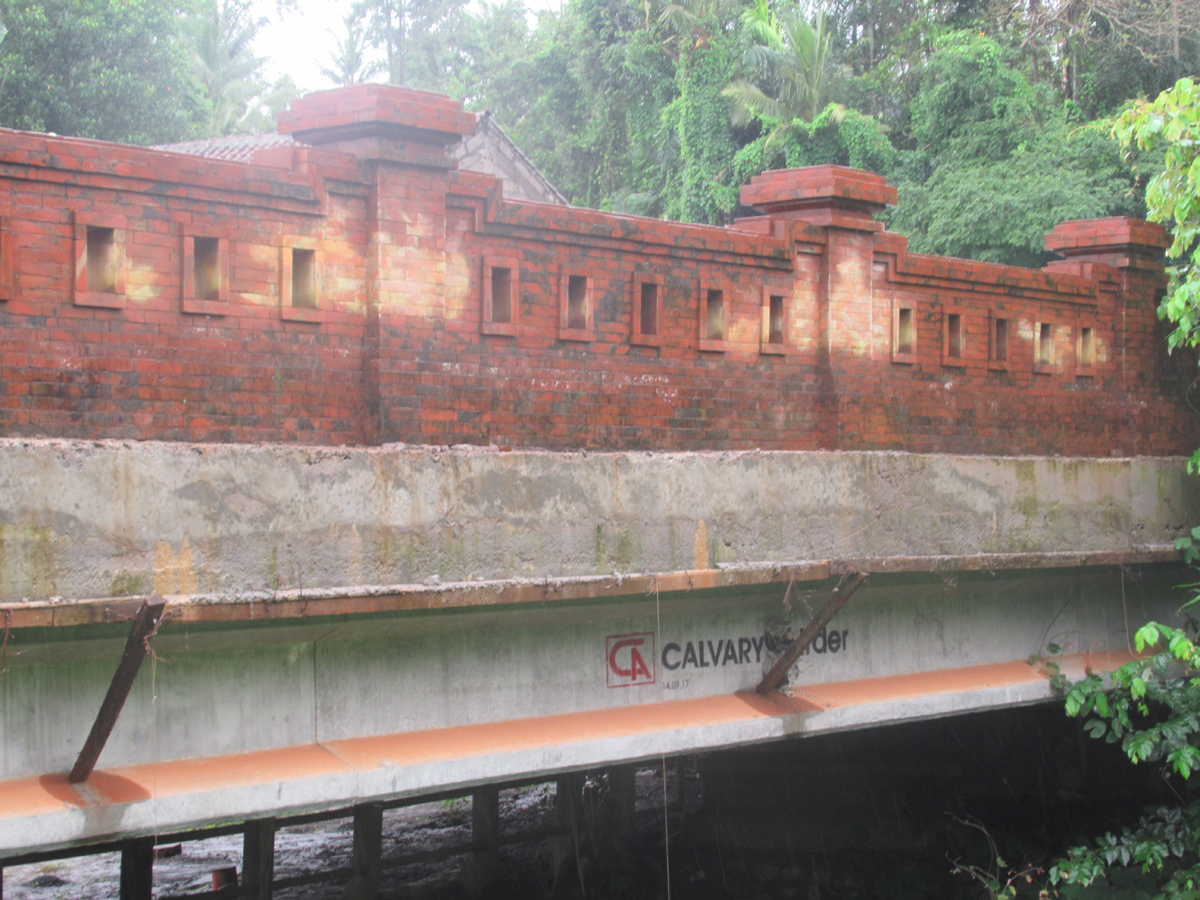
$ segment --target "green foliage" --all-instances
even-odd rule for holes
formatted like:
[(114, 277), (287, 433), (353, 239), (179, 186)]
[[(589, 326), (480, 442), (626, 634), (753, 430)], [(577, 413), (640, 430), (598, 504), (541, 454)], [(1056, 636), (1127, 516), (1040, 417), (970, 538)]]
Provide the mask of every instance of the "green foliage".
[[(1119, 744), (1133, 763), (1151, 762), (1186, 780), (1200, 768), (1200, 679), (1196, 672), (1197, 645), (1183, 630), (1151, 622), (1136, 632), (1135, 645), (1140, 654), (1150, 648), (1162, 648), (1149, 656), (1132, 661), (1105, 678), (1089, 671), (1084, 679), (1069, 686), (1065, 700), (1067, 715), (1089, 717), (1084, 728), (1092, 737)], [(1112, 880), (1113, 869), (1130, 868), (1152, 877), (1156, 889), (1149, 895), (1164, 900), (1193, 900), (1200, 892), (1200, 803), (1157, 809), (1143, 816), (1136, 827), (1124, 827), (1120, 834), (1106, 833), (1091, 845), (1073, 848), (1049, 870), (1050, 885), (1086, 887)]]
[(191, 53), (177, 32), (188, 8), (172, 0), (47, 0), (33, 5), (22, 0), (0, 0), (0, 21), (8, 29), (0, 49), (3, 88), (0, 97), (0, 125), (130, 143), (161, 143), (198, 136), (209, 116), (209, 104), (191, 70)]
[(290, 103), (301, 96), (301, 92), (289, 76), (283, 75), (256, 97), (256, 102), (238, 123), (237, 130), (246, 133), (255, 133), (274, 132), (277, 128), (279, 113), (285, 110)]
[(888, 224), (909, 237), (912, 250), (1033, 266), (1047, 262), (1042, 235), (1067, 218), (1142, 214), (1142, 196), (1106, 121), (1084, 117), (1121, 104), (1123, 85), (1151, 85), (1161, 80), (1163, 68), (1103, 31), (1104, 23), (1069, 23), (1062, 46), (1047, 44), (1058, 25), (1048, 5), (1004, 8), (977, 0), (935, 5), (883, 0), (868, 5), (842, 2), (817, 8), (761, 0), (564, 0), (560, 13), (541, 13), (532, 29), (522, 0), (467, 6), (460, 0), (438, 5), (434, 0), (362, 0), (376, 45), (387, 48), (395, 81), (449, 93), (475, 110), (487, 109), (574, 204), (701, 222), (724, 222), (736, 208), (738, 187), (763, 168), (832, 162), (878, 171), (899, 187), (901, 202)]
[(1169, 268), (1170, 289), (1159, 310), (1161, 316), (1176, 325), (1169, 337), (1169, 347), (1200, 346), (1200, 87), (1191, 78), (1183, 78), (1172, 88), (1162, 92), (1152, 103), (1138, 102), (1118, 119), (1114, 130), (1123, 146), (1144, 149), (1165, 149), (1164, 169), (1150, 179), (1145, 193), (1150, 220), (1168, 225), (1174, 238), (1166, 255), (1176, 263)]
[(1025, 77), (1012, 66), (1012, 54), (986, 35), (967, 32), (952, 32), (941, 39), (923, 72), (920, 91), (912, 104), (912, 134), (919, 147), (932, 159), (950, 155), (981, 160), (1003, 160), (1020, 144), (1035, 121), (1039, 98)]
[(663, 212), (669, 218), (696, 222), (717, 223), (736, 201), (737, 187), (729, 175), (736, 149), (729, 114), (730, 103), (723, 92), (732, 75), (733, 61), (728, 39), (718, 34), (704, 46), (682, 55), (677, 64), (675, 81), (680, 94), (662, 113), (662, 122), (678, 146), (678, 164), (670, 169), (663, 191)]
[(1200, 525), (1191, 529), (1190, 535), (1177, 538), (1175, 544), (1176, 549), (1181, 552), (1184, 562), (1189, 565), (1195, 565), (1200, 559), (1200, 549), (1197, 545), (1200, 541)]
[(384, 64), (367, 58), (366, 12), (358, 8), (343, 17), (343, 33), (338, 37), (335, 51), (329, 60), (328, 64), (320, 67), (321, 75), (337, 86), (348, 86), (369, 81), (384, 70)]
[(514, 69), (522, 63), (528, 51), (531, 36), (523, 0), (507, 0), (501, 3), (489, 3), (484, 0), (479, 5), (477, 13), (466, 17), (466, 24), (458, 38), (462, 64), (443, 79), (437, 88), (474, 109), (489, 109), (506, 121), (512, 122), (525, 111), (524, 98), (528, 87), (514, 74)]
[(735, 101), (733, 125), (743, 125), (758, 118), (774, 126), (773, 139), (795, 119), (810, 121), (824, 108), (837, 74), (832, 62), (831, 35), (826, 18), (819, 10), (813, 24), (805, 21), (799, 9), (784, 9), (775, 14), (770, 11), (765, 0), (757, 0), (756, 4), (742, 14), (743, 27), (751, 42), (743, 56), (743, 65), (760, 84), (743, 79), (735, 79), (723, 92)]
[[(1166, 256), (1174, 263), (1168, 267), (1169, 289), (1158, 310), (1160, 318), (1170, 321), (1174, 327), (1168, 335), (1168, 346), (1172, 353), (1183, 347), (1200, 347), (1200, 85), (1187, 77), (1149, 103), (1138, 101), (1117, 120), (1113, 130), (1123, 147), (1164, 151), (1162, 169), (1149, 180), (1145, 191), (1149, 220), (1166, 224), (1173, 237)], [(1200, 470), (1200, 452), (1199, 448), (1188, 461), (1189, 472)]]
[(964, 875), (975, 881), (986, 893), (989, 900), (1015, 900), (1020, 887), (1031, 883), (1034, 876), (1042, 874), (1042, 870), (1035, 867), (1027, 867), (1020, 869), (1011, 868), (1009, 864), (1001, 855), (995, 841), (989, 831), (978, 821), (970, 817), (963, 819), (953, 817), (957, 823), (981, 832), (985, 837), (989, 851), (986, 867), (964, 861), (960, 858), (953, 861), (953, 874)]
[(919, 252), (1036, 267), (1053, 258), (1044, 249), (1043, 236), (1061, 221), (1141, 213), (1132, 173), (1122, 159), (1106, 123), (1082, 123), (1075, 105), (1048, 97), (1046, 89), (1033, 86), (1013, 66), (1013, 56), (992, 39), (979, 34), (955, 33), (944, 38), (927, 66), (912, 112), (912, 132), (918, 147), (903, 154), (894, 177), (900, 198), (888, 224), (910, 238), (910, 249)]
[(877, 121), (854, 110), (831, 103), (813, 121), (793, 120), (780, 133), (781, 137), (771, 140), (775, 132), (761, 136), (739, 150), (734, 159), (734, 179), (740, 184), (767, 169), (829, 164), (843, 165), (887, 175), (895, 166), (896, 152)]
[(184, 32), (191, 49), (192, 71), (203, 87), (209, 106), (209, 114), (204, 128), (205, 136), (213, 137), (231, 134), (235, 131), (248, 131), (246, 121), (252, 112), (251, 104), (267, 87), (261, 82), (261, 71), (266, 58), (253, 56), (251, 44), (266, 20), (253, 18), (248, 0), (205, 0), (194, 15), (185, 20)]
[(529, 39), (530, 48), (523, 57), (514, 61), (503, 81), (492, 86), (493, 97), (502, 92), (509, 102), (493, 107), (515, 141), (540, 165), (549, 178), (576, 204), (598, 207), (620, 206), (627, 194), (645, 190), (657, 197), (662, 178), (656, 143), (659, 139), (661, 107), (674, 97), (674, 69), (660, 44), (645, 39), (641, 5), (629, 0), (576, 0), (561, 17), (544, 18)]

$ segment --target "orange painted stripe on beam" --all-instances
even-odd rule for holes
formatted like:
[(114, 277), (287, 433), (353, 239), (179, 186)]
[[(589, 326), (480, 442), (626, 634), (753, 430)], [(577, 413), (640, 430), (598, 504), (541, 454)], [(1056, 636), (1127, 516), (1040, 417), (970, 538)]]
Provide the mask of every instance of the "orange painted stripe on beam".
[(853, 681), (799, 686), (794, 691), (795, 695), (808, 700), (821, 709), (851, 707), (883, 702), (949, 693), (958, 693), (994, 687), (1045, 680), (1039, 669), (1023, 661), (1010, 662), (959, 669), (941, 670)]
[(358, 770), (388, 765), (415, 765), (427, 762), (571, 744), (779, 716), (816, 709), (806, 701), (777, 694), (763, 698), (751, 691), (734, 694), (532, 718), (411, 733), (325, 742), (325, 746)]
[[(889, 676), (851, 681), (798, 686), (793, 691), (795, 698), (807, 700), (820, 709), (851, 707), (950, 693), (960, 693), (1046, 680), (1041, 665), (1032, 665), (1023, 660), (1003, 663)], [(1091, 654), (1090, 663), (1094, 671), (1111, 671), (1137, 657), (1126, 651), (1098, 651)], [(1060, 666), (1071, 669), (1071, 675), (1075, 677), (1082, 674), (1084, 655), (1073, 655), (1057, 659)]]
[[(1045, 679), (1039, 667), (1013, 662), (833, 683), (797, 686), (792, 695), (774, 694), (763, 697), (751, 691), (732, 694), (387, 735), (346, 739), (224, 756), (144, 764), (94, 772), (86, 784), (69, 785), (63, 773), (0, 782), (0, 819), (104, 807), (158, 797), (163, 798), (394, 767), (463, 759), (492, 754), (551, 747), (812, 712), (1031, 683)], [(1093, 668), (1108, 671), (1135, 657), (1120, 651), (1092, 654)], [(1065, 669), (1082, 670), (1082, 655), (1059, 660)]]

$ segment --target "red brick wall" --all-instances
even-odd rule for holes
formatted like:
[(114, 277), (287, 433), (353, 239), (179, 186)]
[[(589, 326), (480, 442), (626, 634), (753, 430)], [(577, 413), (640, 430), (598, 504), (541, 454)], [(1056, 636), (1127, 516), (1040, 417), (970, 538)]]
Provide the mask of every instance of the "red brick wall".
[[(1190, 453), (1200, 435), (1175, 383), (1166, 380), (1154, 302), (1163, 288), (1159, 232), (1128, 220), (1074, 223), (1057, 230), (1050, 244), (1069, 258), (1043, 272), (907, 255), (903, 239), (881, 231), (869, 214), (895, 198), (880, 178), (831, 168), (766, 175), (747, 189), (747, 199), (768, 213), (726, 230), (504, 201), (493, 178), (450, 169), (440, 148), (472, 126), (454, 104), (432, 95), (373, 86), (309, 95), (283, 126), (320, 147), (275, 148), (251, 165), (40, 135), (0, 131), (0, 434), (233, 441), (481, 443), (599, 449), (879, 448), (972, 453)], [(75, 290), (81, 231), (89, 221), (123, 226), (125, 293), (97, 297)], [(227, 305), (189, 304), (221, 315), (184, 313), (183, 247), (186, 234), (226, 240)], [(481, 334), (485, 260), (516, 259), (518, 316), (510, 334)], [(659, 276), (663, 298), (659, 347), (630, 341), (637, 275)], [(292, 248), (318, 253), (322, 291), (315, 308), (287, 306)], [(561, 292), (570, 274), (591, 279), (592, 329), (561, 333)], [(701, 287), (724, 291), (725, 341), (700, 345)], [(762, 346), (764, 290), (786, 297), (786, 345)], [(898, 306), (913, 308), (917, 350), (911, 362), (893, 359), (893, 315)], [(989, 332), (996, 315), (1011, 321), (1009, 360), (1003, 367), (989, 360)], [(1052, 326), (1054, 363), (1035, 373), (1033, 331), (1042, 321)], [(962, 316), (962, 358), (943, 358), (946, 312)], [(1097, 357), (1090, 373), (1075, 364), (1080, 327), (1092, 328)]]

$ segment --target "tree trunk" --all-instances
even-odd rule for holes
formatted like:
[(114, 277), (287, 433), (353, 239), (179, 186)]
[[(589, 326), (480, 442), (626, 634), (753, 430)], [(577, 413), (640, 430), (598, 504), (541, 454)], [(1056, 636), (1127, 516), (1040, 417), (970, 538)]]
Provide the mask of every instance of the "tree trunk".
[(1178, 73), (1181, 67), (1180, 29), (1179, 6), (1179, 0), (1171, 0), (1172, 28), (1172, 40), (1173, 54), (1175, 61), (1175, 72)]
[(1040, 9), (1039, 0), (1029, 0), (1029, 50), (1032, 74), (1032, 78), (1035, 83), (1040, 80), (1038, 53), (1037, 43), (1034, 37), (1039, 26), (1039, 19)]

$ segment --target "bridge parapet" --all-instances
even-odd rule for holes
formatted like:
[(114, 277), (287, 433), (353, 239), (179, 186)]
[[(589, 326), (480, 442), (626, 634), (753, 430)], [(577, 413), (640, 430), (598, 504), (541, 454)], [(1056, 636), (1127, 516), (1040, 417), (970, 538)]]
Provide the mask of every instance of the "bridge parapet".
[(317, 94), (300, 100), (281, 126), (299, 142), (269, 141), (246, 163), (20, 132), (3, 132), (0, 189), (0, 434), (196, 441), (376, 444), (395, 441), (625, 450), (844, 449), (1094, 456), (1189, 453), (1200, 437), (1164, 351), (1153, 308), (1163, 285), (1156, 227), (1124, 219), (1062, 225), (1048, 240), (1069, 258), (1042, 271), (908, 254), (905, 239), (882, 229), (872, 214), (896, 197), (881, 177), (834, 166), (763, 173), (744, 192), (767, 213), (718, 228), (505, 200), (493, 177), (455, 169), (444, 145), (473, 128), (471, 115), (444, 97), (373, 84)]

